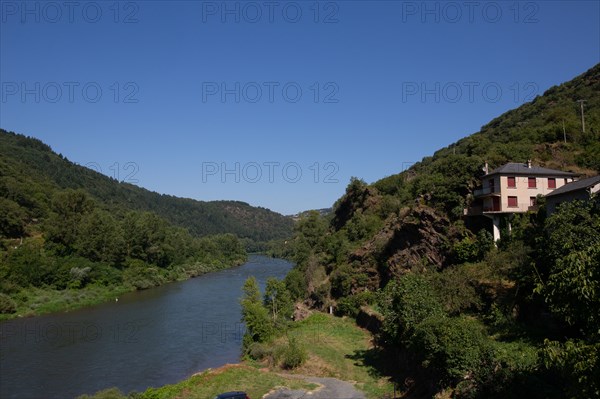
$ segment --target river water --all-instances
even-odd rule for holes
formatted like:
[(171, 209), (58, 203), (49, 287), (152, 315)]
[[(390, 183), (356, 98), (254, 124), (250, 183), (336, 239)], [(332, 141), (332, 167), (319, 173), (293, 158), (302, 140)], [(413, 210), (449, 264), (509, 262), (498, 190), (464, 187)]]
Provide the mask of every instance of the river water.
[(92, 393), (105, 388), (116, 386), (125, 393), (177, 382), (201, 370), (239, 361), (244, 326), (240, 322), (241, 316), (239, 302), (243, 283), (250, 276), (256, 276), (262, 290), (268, 277), (283, 278), (292, 266), (288, 261), (252, 255), (247, 263), (239, 267), (218, 272), (148, 290), (125, 294), (116, 301), (74, 311), (0, 322), (0, 397), (33, 399), (72, 398), (84, 393)]

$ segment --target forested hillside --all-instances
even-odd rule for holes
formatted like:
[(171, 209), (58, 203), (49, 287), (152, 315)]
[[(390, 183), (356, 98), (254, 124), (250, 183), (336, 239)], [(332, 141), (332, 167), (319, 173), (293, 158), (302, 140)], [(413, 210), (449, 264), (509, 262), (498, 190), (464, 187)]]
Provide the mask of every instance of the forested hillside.
[(129, 184), (122, 183), (72, 163), (39, 140), (0, 130), (0, 317), (5, 318), (68, 309), (105, 300), (126, 291), (147, 288), (240, 264), (246, 259), (246, 248), (258, 241), (289, 236), (291, 232), (291, 220), (273, 212), (238, 202), (203, 202), (160, 195)]
[[(102, 207), (118, 213), (127, 210), (136, 210), (153, 212), (175, 225), (186, 228), (195, 236), (229, 233), (258, 242), (286, 238), (291, 235), (293, 220), (264, 208), (254, 207), (240, 201), (222, 201), (204, 202), (155, 193), (128, 183), (121, 182), (90, 169), (74, 164), (64, 157), (52, 151), (50, 147), (39, 140), (0, 129), (0, 160), (3, 166), (1, 193), (3, 197), (19, 197), (33, 199), (54, 189), (83, 189), (99, 202)], [(44, 205), (28, 204), (39, 207)]]
[[(538, 211), (512, 217), (512, 233), (505, 228), (496, 248), (492, 241), (490, 219), (464, 217), (487, 160), (491, 169), (507, 162), (525, 162), (530, 158), (536, 165), (579, 173), (583, 176), (597, 175), (600, 170), (600, 64), (571, 81), (552, 88), (534, 100), (493, 120), (478, 132), (434, 153), (404, 172), (370, 184), (353, 178), (343, 197), (338, 200), (331, 215), (321, 216), (315, 212), (302, 218), (297, 225), (294, 240), (276, 252), (293, 258), (297, 264), (285, 281), (291, 296), (321, 310), (333, 306), (338, 314), (369, 320), (378, 337), (378, 346), (370, 355), (379, 371), (391, 375), (413, 397), (504, 398), (600, 398), (600, 259), (600, 199), (563, 205), (558, 213), (547, 218), (542, 200)], [(585, 100), (585, 133), (582, 128), (579, 100)]]

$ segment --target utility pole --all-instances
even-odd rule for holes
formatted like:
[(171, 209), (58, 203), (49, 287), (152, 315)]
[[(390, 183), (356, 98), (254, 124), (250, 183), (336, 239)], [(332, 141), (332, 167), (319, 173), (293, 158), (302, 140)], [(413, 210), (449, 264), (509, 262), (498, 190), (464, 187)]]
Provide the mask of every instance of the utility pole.
[(577, 102), (581, 103), (580, 104), (581, 113), (582, 127), (582, 133), (586, 134), (585, 133), (585, 128), (584, 111), (584, 102), (586, 102), (586, 100), (578, 100)]

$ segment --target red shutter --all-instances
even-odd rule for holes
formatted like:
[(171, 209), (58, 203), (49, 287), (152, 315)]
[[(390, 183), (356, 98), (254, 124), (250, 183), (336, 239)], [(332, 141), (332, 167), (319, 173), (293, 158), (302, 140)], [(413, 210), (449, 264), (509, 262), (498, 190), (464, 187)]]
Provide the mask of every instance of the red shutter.
[(515, 188), (516, 186), (516, 182), (515, 177), (507, 177), (507, 183), (509, 188)]
[(552, 188), (552, 189), (556, 188), (556, 179), (554, 178), (548, 178), (548, 188)]
[(531, 177), (529, 178), (528, 179), (528, 187), (531, 188), (536, 188), (536, 179), (535, 177)]
[(516, 196), (509, 196), (508, 199), (508, 207), (518, 207), (518, 201)]

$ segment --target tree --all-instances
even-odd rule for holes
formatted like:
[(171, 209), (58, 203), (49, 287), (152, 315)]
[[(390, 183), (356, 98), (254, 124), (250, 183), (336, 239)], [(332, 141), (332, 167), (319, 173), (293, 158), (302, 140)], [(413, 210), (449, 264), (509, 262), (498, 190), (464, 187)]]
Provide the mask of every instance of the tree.
[(53, 243), (59, 254), (64, 255), (72, 253), (79, 233), (80, 222), (83, 217), (94, 209), (95, 205), (87, 193), (83, 190), (76, 190), (68, 189), (55, 194), (52, 200), (51, 213), (46, 223), (46, 238)]
[(289, 292), (284, 281), (272, 277), (267, 280), (264, 297), (264, 305), (271, 314), (274, 322), (290, 320), (293, 313), (293, 303)]
[(272, 338), (274, 331), (273, 324), (268, 311), (261, 302), (261, 295), (257, 280), (252, 276), (247, 279), (244, 284), (243, 289), (244, 294), (241, 300), (242, 312), (242, 320), (246, 325), (246, 332), (243, 338), (243, 348), (246, 353), (251, 349), (252, 344), (266, 342)]
[(0, 238), (3, 236), (11, 238), (14, 237), (21, 237), (25, 231), (25, 222), (26, 214), (22, 208), (18, 204), (11, 200), (4, 198), (0, 198)]
[(600, 315), (597, 311), (600, 307), (600, 197), (587, 202), (576, 201), (562, 204), (557, 212), (546, 220), (545, 234), (541, 242), (542, 252), (540, 266), (542, 278), (536, 290), (542, 294), (553, 313), (566, 323), (578, 329), (575, 337), (571, 336), (564, 342), (546, 340), (542, 355), (548, 369), (555, 370), (564, 382), (565, 389), (571, 397), (600, 398)]
[(582, 328), (585, 334), (598, 336), (600, 329), (600, 315), (597, 311), (600, 307), (600, 197), (588, 202), (575, 201), (562, 204), (557, 212), (547, 219), (544, 236), (540, 244), (542, 252), (540, 266), (544, 280), (540, 282), (537, 289), (544, 297), (553, 312), (568, 324)]
[(396, 280), (391, 281), (385, 288), (382, 293), (380, 304), (384, 317), (383, 330), (393, 343), (400, 344), (410, 336), (418, 324), (427, 318), (432, 317), (436, 319), (443, 318), (445, 315), (442, 306), (439, 302), (436, 295), (428, 281), (422, 275), (412, 274), (407, 274)]
[(74, 245), (78, 253), (82, 256), (93, 261), (97, 261), (108, 262), (114, 264), (120, 264), (123, 260), (125, 242), (121, 228), (111, 215), (104, 211), (97, 209), (82, 217), (78, 231), (78, 235)]

